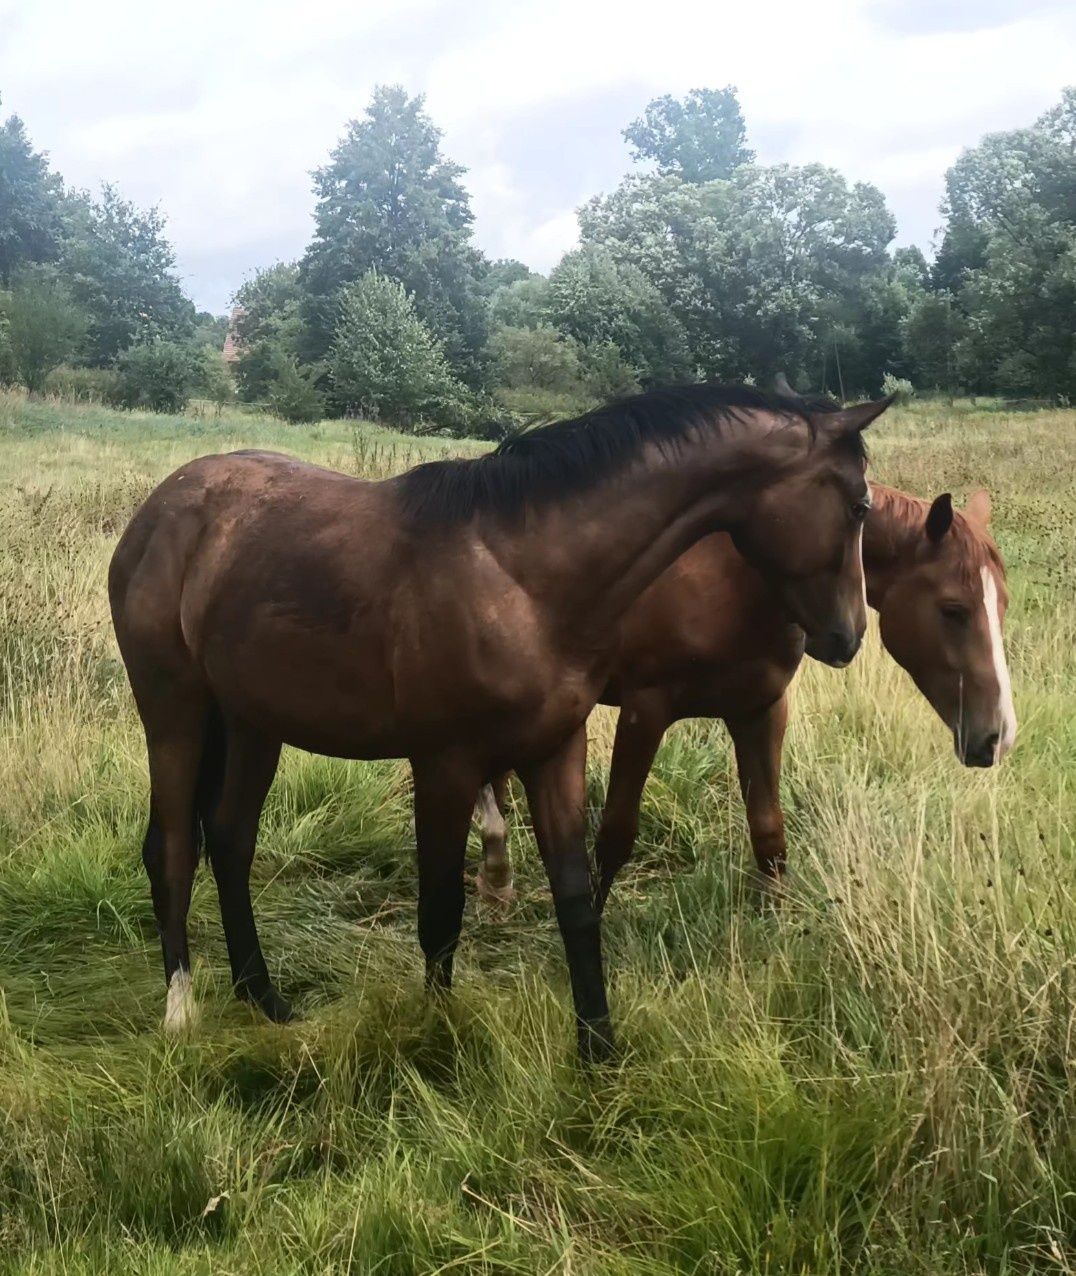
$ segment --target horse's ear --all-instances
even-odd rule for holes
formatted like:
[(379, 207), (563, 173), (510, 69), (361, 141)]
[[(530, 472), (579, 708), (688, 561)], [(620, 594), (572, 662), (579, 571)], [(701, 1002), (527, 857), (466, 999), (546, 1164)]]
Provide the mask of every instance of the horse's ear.
[(812, 413), (813, 423), (820, 429), (834, 436), (840, 436), (861, 432), (890, 407), (896, 398), (895, 394), (879, 400), (867, 402), (833, 412)]
[(983, 529), (989, 526), (992, 508), (990, 494), (984, 489), (979, 489), (969, 497), (964, 510), (965, 517)]
[(951, 493), (944, 493), (936, 498), (932, 504), (926, 518), (925, 527), (927, 537), (932, 543), (936, 544), (941, 541), (952, 525), (954, 516)]

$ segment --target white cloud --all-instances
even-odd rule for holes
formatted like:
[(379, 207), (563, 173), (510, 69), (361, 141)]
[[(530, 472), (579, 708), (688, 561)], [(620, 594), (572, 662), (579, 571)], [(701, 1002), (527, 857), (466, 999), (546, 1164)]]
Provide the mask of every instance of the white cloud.
[(661, 4), (606, 0), (398, 0), (391, 6), (308, 0), (302, 6), (258, 0), (149, 6), (129, 0), (0, 0), (0, 91), (70, 183), (90, 187), (111, 179), (131, 198), (164, 207), (186, 281), (200, 303), (219, 308), (250, 268), (301, 252), (310, 234), (309, 170), (324, 160), (348, 118), (360, 114), (374, 83), (397, 80), (428, 95), (431, 114), (446, 131), (446, 152), (469, 166), (479, 242), (494, 255), (513, 255), (546, 269), (575, 238), (574, 207), (615, 179), (629, 161), (618, 131), (656, 94), (730, 82), (738, 84), (752, 140), (764, 162), (820, 160), (882, 187), (899, 217), (902, 241), (928, 242), (947, 164), (985, 131), (1028, 123), (1076, 76), (1076, 10), (1047, 0), (895, 4), (895, 0), (817, 0), (813, 5), (765, 0), (741, 6), (674, 0)]

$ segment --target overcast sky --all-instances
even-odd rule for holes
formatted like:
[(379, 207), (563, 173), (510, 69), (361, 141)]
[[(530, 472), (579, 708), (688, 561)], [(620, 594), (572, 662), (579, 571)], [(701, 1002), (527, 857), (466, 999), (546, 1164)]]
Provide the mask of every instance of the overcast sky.
[(348, 119), (360, 115), (375, 83), (395, 82), (427, 95), (429, 112), (444, 132), (444, 152), (467, 167), (479, 243), (490, 256), (513, 256), (546, 270), (576, 238), (575, 208), (588, 196), (611, 188), (631, 164), (621, 131), (655, 95), (736, 84), (760, 161), (823, 162), (881, 187), (899, 222), (898, 242), (930, 247), (945, 168), (985, 132), (1028, 124), (1076, 78), (1076, 5), (1070, 0), (742, 0), (734, 5), (707, 0), (381, 0), (179, 2), (108, 0), (0, 0), (0, 114), (18, 113), (69, 184), (92, 188), (109, 179), (138, 204), (159, 204), (166, 213), (184, 284), (199, 306), (222, 312), (233, 290), (254, 268), (299, 255), (311, 232), (310, 170), (325, 160)]

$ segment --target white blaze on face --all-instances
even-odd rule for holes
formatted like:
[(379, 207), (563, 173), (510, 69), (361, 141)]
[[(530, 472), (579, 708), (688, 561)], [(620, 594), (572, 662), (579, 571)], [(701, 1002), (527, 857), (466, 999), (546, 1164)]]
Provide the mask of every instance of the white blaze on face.
[(1017, 727), (1011, 687), (1011, 682), (1004, 651), (998, 605), (997, 587), (992, 569), (985, 564), (981, 569), (981, 577), (983, 584), (983, 597), (991, 643), (993, 663), (999, 691), (998, 710), (998, 722), (999, 740), (995, 760), (1000, 761), (1013, 745)]
[(194, 1023), (196, 1016), (196, 1004), (194, 1000), (190, 971), (179, 969), (173, 975), (168, 985), (164, 1023), (164, 1030), (171, 1033), (179, 1033)]
[(857, 550), (859, 566), (861, 577), (862, 596), (864, 611), (864, 615), (866, 615), (868, 607), (866, 582), (863, 555), (864, 526), (861, 524), (859, 528), (857, 542)]

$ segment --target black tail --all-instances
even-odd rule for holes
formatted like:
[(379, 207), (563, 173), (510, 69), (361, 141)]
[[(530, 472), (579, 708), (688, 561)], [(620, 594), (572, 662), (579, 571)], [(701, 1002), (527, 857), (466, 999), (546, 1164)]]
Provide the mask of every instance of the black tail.
[(223, 718), (216, 704), (212, 702), (206, 720), (195, 797), (195, 844), (197, 848), (205, 847), (207, 860), (211, 854), (208, 827), (219, 802), (224, 780), (227, 745), (226, 729)]

